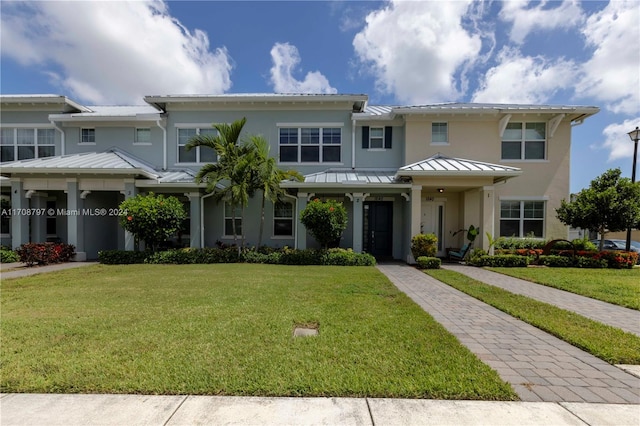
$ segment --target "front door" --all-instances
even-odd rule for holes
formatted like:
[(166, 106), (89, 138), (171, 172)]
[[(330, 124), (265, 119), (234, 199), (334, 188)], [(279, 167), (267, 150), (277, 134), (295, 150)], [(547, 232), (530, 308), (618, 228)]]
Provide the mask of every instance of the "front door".
[(392, 231), (393, 217), (393, 203), (385, 201), (377, 201), (375, 202), (364, 202), (364, 218), (363, 222), (364, 233), (363, 237), (364, 247), (364, 251), (371, 254), (376, 257), (392, 257), (392, 249), (393, 235)]
[(438, 239), (436, 256), (441, 257), (445, 256), (444, 243), (444, 202), (423, 202), (422, 205), (421, 232), (426, 234), (428, 233), (435, 234)]

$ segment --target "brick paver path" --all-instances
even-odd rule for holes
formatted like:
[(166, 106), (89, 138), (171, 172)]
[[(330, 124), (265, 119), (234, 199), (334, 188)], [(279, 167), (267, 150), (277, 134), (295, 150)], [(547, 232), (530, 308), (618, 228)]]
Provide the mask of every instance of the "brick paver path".
[(443, 268), (459, 272), (479, 281), (504, 289), (512, 293), (523, 295), (579, 314), (586, 317), (640, 336), (640, 311), (634, 310), (565, 291), (519, 279), (480, 268), (462, 265), (446, 264)]
[(402, 291), (407, 294), (484, 362), (498, 372), (502, 379), (510, 383), (523, 401), (618, 403), (640, 403), (640, 379), (569, 344), (469, 296), (407, 265), (395, 264), (381, 264), (377, 267)]

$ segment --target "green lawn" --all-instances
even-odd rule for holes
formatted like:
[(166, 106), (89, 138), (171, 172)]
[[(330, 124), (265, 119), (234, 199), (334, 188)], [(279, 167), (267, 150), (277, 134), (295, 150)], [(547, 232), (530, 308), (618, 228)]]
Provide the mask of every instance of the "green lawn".
[(487, 268), (493, 271), (564, 290), (633, 309), (640, 310), (640, 268), (618, 270), (614, 269), (553, 268)]
[(497, 287), (482, 283), (467, 276), (453, 271), (443, 270), (430, 270), (426, 272), (437, 279), (453, 287), (555, 336), (612, 364), (631, 364), (640, 365), (640, 337), (624, 331), (592, 320), (572, 312), (521, 295), (517, 295)]
[[(157, 394), (206, 394), (282, 396), (354, 396), (501, 400), (518, 399), (512, 389), (445, 330), (373, 267), (329, 267), (230, 264), (222, 265), (160, 265), (92, 266), (12, 280), (3, 280), (0, 330), (2, 337), (0, 392), (103, 392)], [(292, 338), (294, 324), (319, 324), (319, 337)]]

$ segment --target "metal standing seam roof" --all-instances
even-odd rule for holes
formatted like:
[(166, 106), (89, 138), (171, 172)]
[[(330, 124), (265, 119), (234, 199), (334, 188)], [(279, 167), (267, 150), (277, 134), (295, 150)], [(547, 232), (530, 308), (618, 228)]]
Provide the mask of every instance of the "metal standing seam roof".
[(401, 183), (395, 177), (396, 169), (380, 170), (336, 169), (330, 169), (326, 171), (305, 175), (304, 182), (286, 181), (282, 183), (282, 187), (326, 186), (373, 185), (397, 185)]
[(423, 175), (442, 175), (446, 174), (453, 175), (462, 174), (466, 175), (511, 176), (519, 175), (522, 171), (518, 168), (466, 159), (448, 157), (441, 154), (437, 154), (433, 156), (415, 163), (404, 166), (399, 169), (397, 175), (400, 176)]
[(6, 174), (15, 173), (96, 173), (103, 172), (109, 174), (138, 174), (161, 183), (193, 183), (195, 175), (190, 171), (181, 170), (165, 171), (156, 170), (150, 165), (116, 148), (113, 148), (104, 152), (94, 152), (16, 161), (1, 164), (2, 173)]

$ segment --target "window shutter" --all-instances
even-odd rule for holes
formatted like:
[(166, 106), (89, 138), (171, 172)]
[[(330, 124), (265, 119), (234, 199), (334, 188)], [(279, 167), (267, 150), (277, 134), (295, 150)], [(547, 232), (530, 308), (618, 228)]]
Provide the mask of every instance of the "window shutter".
[(368, 149), (369, 147), (369, 126), (363, 126), (362, 129), (362, 148), (364, 149)]
[(387, 149), (391, 149), (392, 147), (392, 127), (390, 126), (386, 126), (385, 129), (384, 144), (384, 148)]

